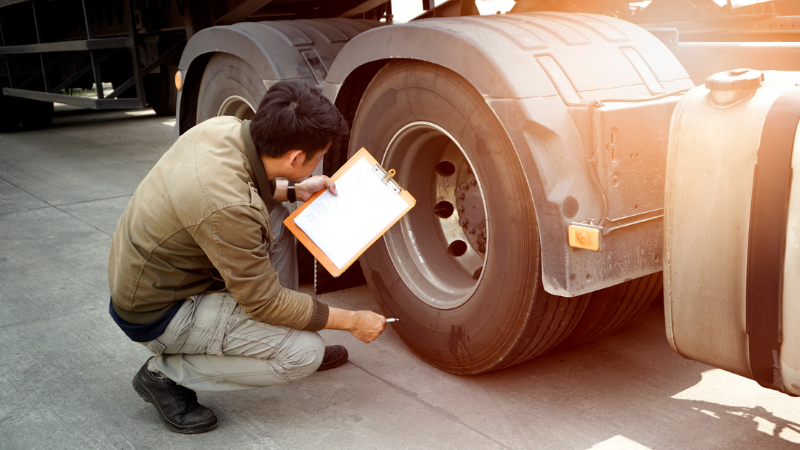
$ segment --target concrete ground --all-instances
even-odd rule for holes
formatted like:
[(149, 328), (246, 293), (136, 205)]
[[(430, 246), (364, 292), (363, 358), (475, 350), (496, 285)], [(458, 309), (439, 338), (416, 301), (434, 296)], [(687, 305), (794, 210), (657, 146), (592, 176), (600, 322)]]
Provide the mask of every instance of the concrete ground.
[[(295, 384), (239, 393), (200, 393), (200, 401), (216, 411), (220, 426), (212, 432), (191, 437), (168, 432), (151, 405), (143, 402), (131, 388), (130, 380), (148, 356), (145, 348), (128, 340), (109, 317), (105, 258), (116, 221), (140, 180), (172, 142), (174, 121), (146, 111), (96, 112), (59, 106), (51, 129), (0, 135), (0, 449), (57, 448), (484, 449), (770, 449), (795, 447), (800, 441), (800, 400), (759, 387), (755, 382), (680, 357), (669, 348), (665, 338), (662, 309), (656, 305), (625, 329), (578, 348), (553, 352), (531, 362), (485, 376), (462, 377), (440, 372), (415, 357), (390, 328), (372, 344), (362, 344), (346, 332), (323, 332), (326, 341), (346, 344), (352, 361), (337, 370), (319, 373)], [(375, 309), (369, 290), (364, 286), (320, 297), (325, 303), (346, 308)]]

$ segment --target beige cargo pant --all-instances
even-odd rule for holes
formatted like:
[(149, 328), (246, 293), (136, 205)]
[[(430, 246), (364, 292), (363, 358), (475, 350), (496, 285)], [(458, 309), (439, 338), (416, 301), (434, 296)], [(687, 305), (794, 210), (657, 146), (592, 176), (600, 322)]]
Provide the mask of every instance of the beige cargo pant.
[[(155, 356), (148, 364), (149, 370), (162, 373), (176, 383), (198, 391), (230, 391), (257, 388), (294, 381), (314, 373), (321, 363), (325, 345), (318, 333), (267, 324), (253, 319), (245, 313), (229, 292), (196, 295), (187, 298), (162, 335), (151, 341), (143, 343)], [(275, 233), (276, 245), (269, 253), (273, 266), (277, 269), (282, 286), (297, 290), (298, 272), (294, 238), (281, 224), (289, 212), (283, 205), (277, 204), (271, 216)]]

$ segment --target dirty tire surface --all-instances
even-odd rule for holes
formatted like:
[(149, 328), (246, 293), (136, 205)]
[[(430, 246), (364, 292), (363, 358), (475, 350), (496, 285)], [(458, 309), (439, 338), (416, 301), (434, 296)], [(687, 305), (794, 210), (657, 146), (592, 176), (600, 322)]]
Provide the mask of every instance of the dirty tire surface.
[[(401, 318), (393, 327), (404, 341), (425, 361), (445, 371), (461, 374), (477, 374), (493, 371), (526, 361), (556, 346), (574, 329), (590, 297), (563, 298), (547, 294), (542, 286), (538, 230), (532, 199), (527, 195), (523, 173), (508, 137), (481, 95), (460, 76), (435, 65), (414, 61), (390, 62), (378, 73), (366, 90), (354, 120), (349, 149), (350, 156), (364, 146), (381, 162), (393, 137), (410, 123), (432, 123), (457, 143), (480, 183), (487, 220), (487, 244), (483, 270), (474, 285), (460, 304), (449, 308), (436, 308), (432, 299), (446, 290), (436, 289), (437, 284), (446, 285), (450, 280), (434, 278), (421, 284), (398, 270), (386, 236), (374, 244), (361, 258), (361, 266), (373, 294), (386, 316)], [(438, 201), (435, 193), (425, 189), (425, 167), (416, 163), (411, 171), (401, 161), (396, 168), (399, 176), (411, 172), (423, 180), (417, 187), (413, 182), (403, 186), (417, 199), (417, 205), (389, 233), (397, 233), (414, 221), (423, 222), (432, 218), (432, 202)], [(446, 244), (439, 251), (421, 242), (437, 242), (436, 230), (419, 227), (421, 235), (406, 241), (413, 251), (427, 252), (436, 257), (428, 262), (428, 266), (448, 264), (448, 256), (436, 252), (446, 252)], [(431, 291), (420, 290), (421, 285), (432, 285)]]
[(658, 272), (591, 293), (589, 303), (580, 321), (571, 334), (563, 341), (562, 346), (574, 346), (582, 344), (619, 329), (630, 323), (642, 312), (647, 309), (658, 296), (662, 286), (662, 273)]

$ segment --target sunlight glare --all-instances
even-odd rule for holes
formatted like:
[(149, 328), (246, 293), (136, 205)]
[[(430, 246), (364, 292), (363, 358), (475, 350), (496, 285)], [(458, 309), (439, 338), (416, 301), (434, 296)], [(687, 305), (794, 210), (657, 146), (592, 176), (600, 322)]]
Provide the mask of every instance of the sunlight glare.
[(618, 435), (596, 444), (587, 450), (653, 450), (649, 447), (647, 447), (622, 435)]

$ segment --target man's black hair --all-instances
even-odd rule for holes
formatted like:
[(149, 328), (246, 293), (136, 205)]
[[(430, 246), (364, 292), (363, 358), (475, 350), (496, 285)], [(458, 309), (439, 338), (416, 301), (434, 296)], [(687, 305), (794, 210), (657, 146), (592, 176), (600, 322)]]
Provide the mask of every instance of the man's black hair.
[(281, 81), (271, 87), (262, 100), (252, 120), (250, 130), (258, 153), (271, 158), (278, 158), (293, 149), (304, 150), (307, 161), (331, 143), (331, 151), (349, 131), (347, 123), (334, 105), (325, 97), (304, 83), (295, 81)]

